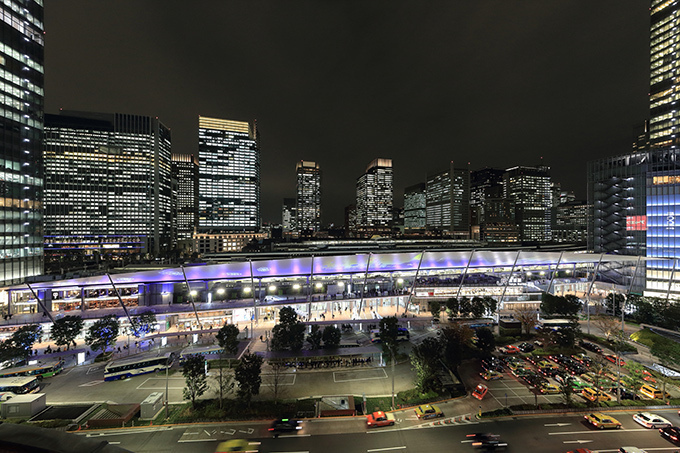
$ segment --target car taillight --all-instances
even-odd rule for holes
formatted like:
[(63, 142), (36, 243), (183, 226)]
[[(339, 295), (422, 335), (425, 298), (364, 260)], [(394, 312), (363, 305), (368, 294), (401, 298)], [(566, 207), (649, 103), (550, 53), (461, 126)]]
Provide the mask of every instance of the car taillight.
[(267, 430), (271, 431), (274, 431), (274, 428), (270, 428)]

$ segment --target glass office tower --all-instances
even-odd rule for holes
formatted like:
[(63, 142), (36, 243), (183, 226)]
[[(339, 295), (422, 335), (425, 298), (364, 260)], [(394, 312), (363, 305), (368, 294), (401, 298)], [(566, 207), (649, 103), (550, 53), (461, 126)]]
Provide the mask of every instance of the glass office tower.
[(176, 207), (176, 239), (179, 241), (192, 239), (194, 233), (198, 226), (198, 213), (199, 167), (193, 155), (181, 154), (172, 154), (172, 173), (177, 182)]
[(126, 255), (149, 253), (157, 255), (171, 246), (171, 131), (156, 118), (138, 115), (64, 111), (59, 115), (46, 115), (44, 156), (45, 160), (45, 253), (51, 261), (69, 258), (87, 260), (94, 257), (96, 263), (101, 259), (119, 259)]
[(296, 164), (296, 178), (297, 182), (296, 189), (296, 219), (298, 231), (319, 231), (321, 228), (321, 171), (317, 163), (308, 161), (301, 161)]
[(203, 233), (238, 231), (259, 231), (261, 223), (260, 214), (260, 155), (256, 122), (252, 124), (245, 122), (199, 116), (199, 231)]
[(550, 168), (545, 166), (531, 167), (517, 166), (506, 170), (503, 176), (503, 184), (504, 198), (513, 200), (515, 205), (515, 219), (519, 229), (521, 241), (534, 242), (546, 242), (552, 240), (551, 227), (551, 214), (552, 200)]
[(356, 211), (359, 235), (366, 236), (389, 233), (390, 229), (389, 224), (392, 219), (393, 195), (393, 178), (392, 159), (376, 158), (368, 165), (365, 173), (358, 178), (356, 184)]
[(42, 222), (43, 159), (42, 154), (43, 120), (44, 57), (43, 4), (41, 0), (4, 0), (0, 5), (0, 89), (2, 93), (0, 115), (0, 160), (1, 170), (0, 193), (0, 242), (0, 284), (4, 285), (19, 282), (30, 276), (40, 275), (43, 271)]

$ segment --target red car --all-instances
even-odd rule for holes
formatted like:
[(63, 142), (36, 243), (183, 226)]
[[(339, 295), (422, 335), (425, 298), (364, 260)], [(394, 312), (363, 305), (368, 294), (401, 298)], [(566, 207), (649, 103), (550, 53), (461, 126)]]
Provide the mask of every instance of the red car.
[[(605, 355), (606, 360), (607, 360), (615, 364), (616, 364), (616, 356), (614, 355)], [(621, 366), (625, 366), (625, 362), (623, 359), (619, 358), (619, 365)]]
[(391, 426), (395, 424), (395, 418), (394, 414), (390, 413), (386, 413), (382, 411), (377, 411), (367, 415), (367, 426), (372, 427)]
[(516, 346), (512, 345), (506, 345), (506, 346), (499, 348), (500, 352), (507, 354), (518, 354), (522, 351)]

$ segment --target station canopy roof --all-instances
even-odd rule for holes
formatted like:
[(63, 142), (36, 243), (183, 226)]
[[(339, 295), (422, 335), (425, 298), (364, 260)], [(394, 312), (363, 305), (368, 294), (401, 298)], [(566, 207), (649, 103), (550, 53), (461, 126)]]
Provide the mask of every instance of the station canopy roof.
[[(280, 278), (312, 275), (325, 276), (340, 274), (371, 273), (407, 272), (416, 270), (420, 266), (421, 271), (441, 271), (458, 269), (473, 268), (505, 267), (519, 270), (523, 267), (536, 267), (560, 264), (560, 266), (589, 263), (597, 264), (600, 260), (604, 263), (615, 262), (634, 264), (638, 259), (645, 260), (651, 259), (636, 256), (596, 254), (579, 252), (554, 252), (532, 251), (518, 250), (496, 251), (483, 250), (473, 251), (427, 251), (392, 253), (364, 253), (360, 254), (246, 261), (183, 267), (188, 281), (234, 280), (251, 278), (251, 264), (253, 278)], [(181, 267), (116, 274), (109, 274), (115, 285), (126, 286), (137, 284), (184, 282), (184, 275)], [(35, 289), (49, 289), (100, 286), (110, 286), (109, 276), (105, 275), (55, 281), (37, 282), (30, 285)], [(10, 289), (28, 289), (26, 284), (11, 287)]]

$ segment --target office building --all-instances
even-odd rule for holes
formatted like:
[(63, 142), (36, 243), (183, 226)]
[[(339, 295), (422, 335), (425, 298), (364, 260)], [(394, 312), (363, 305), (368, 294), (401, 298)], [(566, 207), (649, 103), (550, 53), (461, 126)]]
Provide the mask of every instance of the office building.
[(456, 169), (452, 161), (447, 170), (428, 175), (426, 186), (426, 221), (428, 229), (440, 231), (444, 234), (456, 236), (462, 238), (469, 238), (470, 232), (470, 172), (466, 169)]
[(426, 200), (426, 183), (419, 183), (405, 188), (404, 199), (404, 226), (405, 230), (421, 230), (426, 228), (426, 209), (427, 205)]
[(503, 176), (504, 170), (487, 167), (482, 169), (470, 172), (470, 219), (472, 236), (477, 239), (486, 240), (484, 236), (485, 226), (485, 203), (487, 199), (498, 199), (503, 197)]
[(283, 198), (282, 215), (282, 227), (283, 231), (288, 232), (297, 230), (297, 220), (296, 205), (297, 201), (296, 198)]
[(198, 233), (194, 235), (194, 243), (193, 248), (201, 257), (205, 258), (212, 254), (229, 253), (237, 253), (253, 241), (260, 241), (269, 236), (265, 233), (261, 232), (235, 232), (233, 233)]
[(316, 232), (321, 229), (321, 171), (317, 163), (303, 160), (296, 164), (296, 227), (299, 231)]
[(199, 116), (199, 232), (210, 233), (242, 231), (258, 231), (261, 225), (260, 210), (260, 154), (256, 122), (252, 123)]
[(588, 234), (588, 226), (591, 221), (592, 206), (585, 201), (571, 200), (567, 200), (556, 204), (552, 209), (553, 213), (552, 218), (552, 225), (551, 229), (553, 242), (558, 242), (582, 244), (586, 245)]
[(513, 243), (518, 243), (520, 239), (519, 229), (515, 221), (515, 205), (513, 200), (502, 198), (497, 198), (485, 197), (483, 210), (484, 214), (484, 220), (480, 227), (480, 234), (488, 244), (500, 243), (504, 244)]
[(43, 163), (42, 150), (43, 128), (44, 68), (44, 43), (43, 2), (30, 0), (6, 0), (0, 6), (0, 11), (4, 20), (0, 23), (1, 37), (0, 61), (3, 77), (0, 116), (0, 138), (2, 170), (2, 197), (0, 201), (0, 228), (2, 232), (2, 246), (0, 250), (0, 285), (12, 284), (43, 273), (43, 198)]
[(177, 185), (175, 200), (175, 235), (176, 239), (179, 243), (191, 240), (193, 235), (198, 227), (198, 205), (199, 183), (199, 167), (194, 155), (172, 153), (172, 175)]
[(552, 240), (551, 227), (551, 214), (552, 200), (550, 168), (545, 166), (532, 167), (518, 166), (506, 170), (503, 175), (503, 198), (510, 199), (515, 203), (515, 219), (519, 228), (520, 240), (524, 242), (547, 242)]
[(358, 178), (356, 184), (356, 210), (358, 234), (363, 237), (369, 237), (376, 234), (390, 234), (389, 226), (392, 219), (393, 197), (393, 172), (391, 159), (376, 158), (367, 167), (365, 173)]
[(60, 115), (46, 115), (44, 152), (45, 168), (45, 188), (44, 192), (45, 212), (45, 252), (48, 262), (75, 260), (83, 260), (86, 265), (91, 259), (95, 262), (120, 259), (125, 255), (158, 254), (171, 248), (171, 131), (156, 118), (136, 115), (62, 111)]

